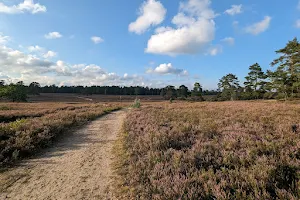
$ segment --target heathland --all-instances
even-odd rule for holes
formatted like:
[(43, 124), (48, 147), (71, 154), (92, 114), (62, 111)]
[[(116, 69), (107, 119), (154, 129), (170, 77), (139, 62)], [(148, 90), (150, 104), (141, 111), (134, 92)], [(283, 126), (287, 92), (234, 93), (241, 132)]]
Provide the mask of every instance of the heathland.
[[(42, 183), (51, 182), (59, 183), (51, 189), (52, 193), (45, 196), (56, 196), (55, 191), (59, 191), (60, 186), (71, 184), (72, 177), (85, 174), (77, 165), (92, 166), (95, 171), (94, 158), (106, 157), (115, 161), (112, 165), (100, 166), (95, 172), (103, 173), (107, 170), (115, 172), (115, 176), (110, 177), (108, 189), (106, 193), (119, 199), (155, 199), (159, 200), (178, 199), (300, 199), (300, 108), (298, 100), (290, 101), (263, 100), (249, 101), (208, 102), (168, 101), (151, 102), (151, 96), (135, 102), (131, 109), (124, 111), (123, 121), (118, 123), (118, 127), (123, 123), (122, 129), (114, 131), (114, 141), (106, 140), (110, 133), (99, 129), (107, 130), (114, 128), (114, 124), (107, 125), (104, 119), (97, 124), (97, 129), (93, 126), (87, 133), (85, 128), (80, 126), (109, 112), (122, 108), (128, 107), (129, 103), (120, 102), (134, 98), (127, 96), (102, 99), (100, 96), (57, 95), (63, 103), (57, 102), (54, 98), (53, 102), (37, 102), (46, 97), (42, 95), (34, 97), (35, 103), (0, 103), (0, 148), (1, 152), (0, 159), (2, 165), (6, 166), (22, 158), (41, 152), (42, 148), (51, 148), (51, 152), (59, 151), (51, 145), (58, 142), (65, 144), (64, 140), (73, 141), (71, 132), (77, 128), (80, 134), (76, 134), (76, 141), (86, 142), (85, 138), (97, 137), (101, 142), (91, 140), (83, 147), (79, 146), (76, 150), (84, 155), (80, 161), (76, 162), (76, 154), (72, 149), (68, 150), (68, 146), (63, 146), (65, 153), (55, 163), (55, 169), (50, 169), (53, 176), (48, 176), (44, 161), (35, 162), (25, 161), (34, 164), (30, 169), (30, 174)], [(14, 174), (14, 167), (19, 174), (24, 174), (29, 170), (19, 173), (19, 167), (15, 165), (8, 175), (5, 169), (0, 176), (9, 183), (5, 189), (15, 195), (14, 189), (26, 188), (27, 179), (21, 184), (19, 179), (6, 179), (10, 174)], [(64, 169), (58, 163), (67, 163), (71, 165), (67, 168), (73, 169), (66, 177), (55, 181), (52, 177), (58, 177), (53, 172), (58, 171), (63, 173)], [(84, 195), (91, 196), (98, 194), (97, 189), (90, 184), (85, 184)], [(74, 166), (62, 159), (67, 155), (74, 158)], [(96, 179), (91, 176), (84, 178), (85, 183), (95, 183)], [(95, 153), (86, 154), (87, 147), (95, 152), (103, 152), (103, 154)], [(100, 151), (105, 142), (109, 142), (110, 147)], [(79, 189), (79, 185), (73, 185), (72, 191)], [(101, 163), (111, 163), (106, 160), (97, 160)], [(34, 169), (42, 169), (40, 175)], [(39, 193), (30, 186), (35, 195)], [(110, 103), (100, 102), (98, 101), (110, 101)], [(42, 156), (47, 160), (49, 156)], [(107, 135), (102, 139), (102, 134)], [(109, 119), (114, 121), (113, 116)]]
[(0, 106), (0, 166), (9, 164), (23, 157), (27, 157), (33, 154), (42, 148), (49, 146), (56, 137), (64, 133), (77, 126), (81, 125), (102, 115), (121, 108), (119, 104), (89, 104), (81, 103), (77, 104), (63, 103), (1, 103)]
[(299, 180), (300, 170), (300, 132), (299, 128), (300, 114), (299, 104), (270, 101), (249, 102), (232, 102), (184, 103), (178, 102), (147, 105), (140, 109), (132, 110), (126, 118), (122, 137), (121, 137), (117, 152), (119, 160), (116, 164), (120, 177), (117, 183), (117, 189), (120, 199), (239, 199), (300, 199), (300, 184)]

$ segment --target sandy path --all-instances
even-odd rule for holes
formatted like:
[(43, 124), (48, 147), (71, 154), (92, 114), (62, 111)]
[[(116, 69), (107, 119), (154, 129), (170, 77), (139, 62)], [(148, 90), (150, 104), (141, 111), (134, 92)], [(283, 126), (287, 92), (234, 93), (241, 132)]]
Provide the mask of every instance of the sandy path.
[(0, 199), (18, 199), (22, 200), (31, 199), (92, 199), (113, 199), (110, 190), (110, 184), (112, 180), (112, 171), (110, 167), (113, 158), (111, 151), (113, 144), (121, 127), (125, 115), (125, 111), (118, 111), (107, 115), (92, 122), (86, 126), (72, 134), (68, 135), (54, 146), (41, 155), (36, 158), (24, 161), (21, 166), (14, 168), (9, 171), (0, 174)]

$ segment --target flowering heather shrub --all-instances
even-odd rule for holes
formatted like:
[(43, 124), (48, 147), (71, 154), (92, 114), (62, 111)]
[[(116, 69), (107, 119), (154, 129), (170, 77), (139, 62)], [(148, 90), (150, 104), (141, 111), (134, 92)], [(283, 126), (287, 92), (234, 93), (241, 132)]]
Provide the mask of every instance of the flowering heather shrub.
[(154, 199), (158, 200), (171, 199), (294, 199), (300, 199), (300, 182), (299, 178), (300, 172), (300, 132), (292, 131), (292, 126), (300, 124), (300, 105), (271, 102), (221, 102), (219, 103), (181, 103), (157, 105), (150, 105), (139, 110), (132, 110), (127, 117), (124, 126), (125, 133), (122, 137), (122, 146), (117, 171), (121, 177), (118, 184), (121, 199)]
[(56, 103), (0, 103), (0, 123), (6, 122), (12, 122), (16, 120), (21, 118), (36, 117), (40, 117), (44, 115), (62, 111), (63, 110), (72, 110), (80, 108), (88, 108), (90, 104), (76, 104)]
[(106, 113), (119, 109), (121, 105), (114, 105), (91, 104), (83, 106), (78, 106), (70, 108), (57, 109), (55, 112), (45, 113), (40, 117), (29, 118), (23, 119), (8, 123), (0, 123), (0, 166), (9, 163), (18, 158), (27, 156), (38, 150), (38, 149), (49, 145), (55, 137), (73, 127), (77, 125), (81, 125)]

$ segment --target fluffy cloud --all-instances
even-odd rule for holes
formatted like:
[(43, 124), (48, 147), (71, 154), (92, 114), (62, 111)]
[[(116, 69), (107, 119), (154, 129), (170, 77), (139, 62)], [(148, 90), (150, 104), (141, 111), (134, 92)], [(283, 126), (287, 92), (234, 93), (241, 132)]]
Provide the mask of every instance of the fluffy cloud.
[(0, 32), (0, 45), (5, 43), (11, 38), (8, 36), (2, 35), (4, 34)]
[(151, 74), (152, 74), (168, 75), (171, 74), (181, 76), (188, 76), (188, 72), (186, 70), (174, 68), (171, 63), (167, 63), (169, 64), (161, 64), (157, 67), (154, 69), (151, 68), (146, 71), (146, 73)]
[(104, 42), (104, 40), (100, 37), (95, 36), (91, 37), (91, 40), (96, 44), (98, 44)]
[(35, 46), (29, 46), (28, 49), (30, 52), (39, 52), (44, 51), (44, 48), (41, 47), (37, 45)]
[(241, 4), (239, 5), (232, 5), (230, 9), (227, 9), (224, 13), (229, 15), (233, 15), (231, 16), (242, 13), (242, 5)]
[(222, 40), (222, 41), (230, 45), (234, 45), (235, 41), (235, 39), (231, 37), (227, 37), (223, 39)]
[(115, 73), (111, 72), (107, 72), (102, 68), (99, 66), (94, 64), (88, 65), (82, 64), (74, 66), (70, 66), (67, 68), (65, 68), (66, 65), (57, 64), (57, 66), (61, 66), (57, 70), (61, 70), (62, 74), (66, 75), (67, 76), (63, 82), (60, 84), (71, 85), (127, 85), (125, 86), (134, 85), (144, 85), (144, 79), (142, 76), (134, 75), (129, 75), (126, 73), (122, 76), (118, 75)]
[(47, 59), (47, 58), (51, 58), (56, 56), (57, 54), (57, 53), (52, 51), (48, 51), (42, 56)]
[(135, 22), (130, 23), (128, 28), (130, 32), (133, 32), (137, 34), (141, 34), (145, 32), (150, 26), (153, 26), (158, 25), (163, 22), (164, 19), (167, 11), (166, 10), (162, 4), (158, 1), (154, 0), (146, 0), (148, 1), (144, 2), (140, 8), (139, 15)]
[(47, 11), (46, 7), (38, 3), (34, 3), (34, 1), (32, 0), (23, 0), (25, 1), (17, 5), (8, 6), (1, 2), (0, 3), (0, 13), (13, 14), (18, 14), (27, 12), (30, 13), (35, 14), (41, 12), (45, 12)]
[[(94, 64), (71, 64), (61, 60), (53, 61), (44, 57), (48, 57), (55, 56), (56, 52), (49, 51), (39, 45), (35, 45), (25, 48), (21, 45), (19, 45), (19, 49), (9, 47), (4, 43), (0, 45), (0, 79), (10, 82), (24, 81), (25, 85), (34, 81), (38, 82), (42, 85), (49, 85), (53, 84), (60, 85), (85, 85), (89, 86), (94, 85), (109, 85), (132, 86), (136, 85), (154, 87), (163, 87), (169, 84), (178, 85), (182, 84), (182, 80), (189, 81), (188, 71), (175, 68), (170, 64), (163, 64), (152, 70), (152, 72), (148, 71), (149, 73), (158, 74), (170, 74), (177, 75), (171, 80), (167, 80), (161, 76), (153, 76), (150, 80), (141, 75), (132, 74), (132, 75), (126, 73), (119, 75), (116, 73), (107, 71), (103, 68)], [(1, 34), (1, 38), (10, 38), (8, 37)], [(181, 81), (177, 81), (179, 75)], [(168, 79), (172, 77), (171, 75)]]
[(213, 46), (215, 47), (211, 47), (208, 51), (207, 55), (215, 56), (220, 53), (222, 53), (223, 49), (222, 50), (222, 46)]
[[(10, 82), (16, 82), (21, 80), (28, 84), (33, 81), (36, 81), (43, 85), (49, 84), (64, 85), (145, 85), (144, 77), (136, 75), (118, 75), (112, 72), (107, 72), (99, 66), (93, 64), (89, 65), (83, 64), (77, 64), (73, 65), (60, 60), (56, 62), (50, 61), (45, 59), (56, 55), (56, 53), (51, 51), (47, 51), (43, 48), (39, 46), (34, 46), (28, 47), (29, 53), (25, 53), (19, 50), (13, 49), (2, 44), (0, 44), (0, 78)], [(32, 53), (36, 53), (38, 55), (30, 54)]]
[(199, 52), (205, 52), (207, 47), (214, 38), (215, 32), (215, 24), (214, 19), (216, 15), (210, 7), (211, 1), (209, 0), (187, 0), (189, 1), (180, 3), (180, 9), (179, 13), (173, 18), (172, 22), (175, 26), (175, 28), (169, 27), (159, 27), (154, 35), (149, 39), (147, 47), (145, 51), (148, 53), (158, 54), (162, 54), (174, 56), (180, 54), (195, 54)]
[(47, 58), (52, 58), (58, 55), (57, 54), (57, 53), (53, 51), (50, 51), (49, 49), (49, 51), (44, 48), (37, 45), (33, 46), (29, 46), (28, 49), (28, 50), (30, 53), (34, 53), (44, 58), (49, 59)]
[(30, 54), (26, 54), (20, 51), (12, 49), (8, 47), (1, 45), (0, 46), (0, 71), (15, 74), (23, 74), (42, 73), (46, 73), (50, 71), (50, 67), (55, 64), (49, 61), (42, 60), (35, 56)]
[(58, 32), (51, 32), (45, 35), (46, 40), (47, 39), (57, 39), (62, 37), (62, 35)]
[(247, 27), (245, 29), (246, 32), (254, 35), (257, 35), (261, 33), (266, 31), (269, 28), (270, 24), (272, 18), (269, 16), (265, 16), (263, 20)]

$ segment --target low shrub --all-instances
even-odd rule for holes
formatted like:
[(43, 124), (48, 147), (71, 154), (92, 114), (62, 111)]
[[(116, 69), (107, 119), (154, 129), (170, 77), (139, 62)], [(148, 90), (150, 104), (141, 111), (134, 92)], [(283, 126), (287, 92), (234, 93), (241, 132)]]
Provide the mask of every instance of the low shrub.
[(55, 137), (67, 131), (75, 126), (81, 125), (102, 115), (111, 112), (120, 108), (119, 106), (115, 105), (110, 105), (106, 106), (95, 104), (91, 104), (87, 107), (78, 107), (75, 109), (70, 110), (66, 109), (63, 109), (54, 113), (46, 114), (40, 117), (21, 119), (14, 122), (8, 123), (0, 123), (0, 166), (8, 164), (20, 158), (25, 157), (32, 154), (40, 149), (44, 147), (49, 146)]
[(132, 105), (133, 108), (140, 108), (141, 104), (140, 99), (135, 99), (133, 104)]
[(143, 107), (142, 109), (133, 111), (129, 113), (124, 124), (124, 134), (121, 141), (122, 149), (117, 170), (120, 175), (116, 190), (120, 192), (119, 199), (154, 199), (158, 200), (173, 199), (254, 199), (300, 199), (299, 165), (300, 166), (299, 154), (300, 134), (294, 134), (290, 125), (300, 123), (300, 109), (298, 105), (272, 102), (227, 102), (185, 103), (179, 102), (175, 104), (168, 103)]

